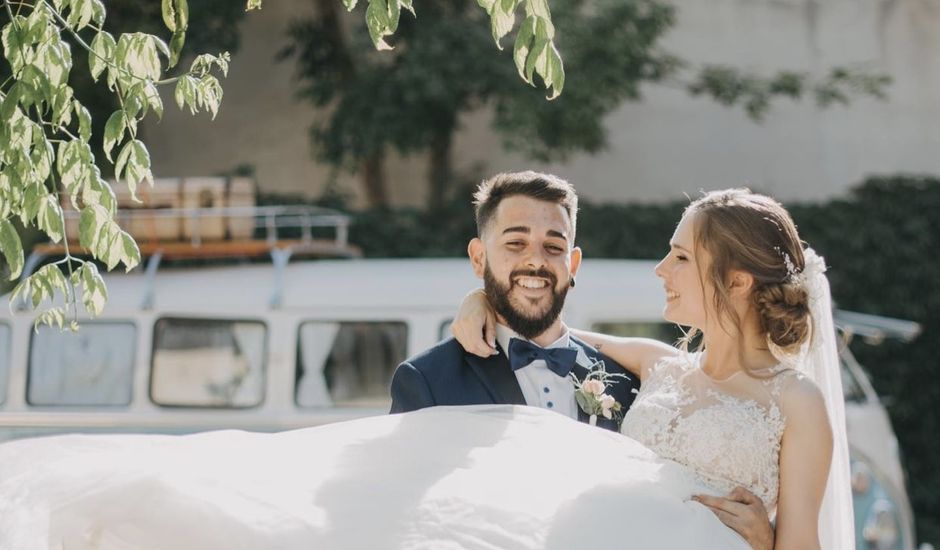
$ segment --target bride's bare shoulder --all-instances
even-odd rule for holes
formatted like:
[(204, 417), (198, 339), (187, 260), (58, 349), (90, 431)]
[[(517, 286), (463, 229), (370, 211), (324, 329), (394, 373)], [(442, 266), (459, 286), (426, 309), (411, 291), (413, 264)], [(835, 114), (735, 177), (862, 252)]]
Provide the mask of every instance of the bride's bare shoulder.
[(814, 422), (818, 423), (820, 418), (826, 418), (826, 409), (824, 397), (818, 386), (806, 376), (797, 373), (790, 375), (783, 374), (784, 379), (782, 385), (779, 398), (781, 410), (786, 418), (794, 422)]

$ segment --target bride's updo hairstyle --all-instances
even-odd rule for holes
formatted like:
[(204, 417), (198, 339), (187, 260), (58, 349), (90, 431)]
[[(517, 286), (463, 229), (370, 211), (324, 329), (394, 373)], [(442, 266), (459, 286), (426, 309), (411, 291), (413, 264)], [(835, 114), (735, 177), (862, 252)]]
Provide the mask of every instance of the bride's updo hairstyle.
[(772, 198), (753, 193), (748, 189), (731, 189), (711, 192), (691, 203), (686, 210), (686, 215), (695, 214), (694, 222), (695, 250), (706, 250), (712, 259), (710, 265), (701, 267), (703, 280), (707, 280), (714, 289), (714, 307), (720, 319), (729, 318), (740, 331), (740, 319), (731, 306), (727, 285), (732, 270), (740, 270), (751, 274), (755, 281), (752, 302), (758, 312), (762, 330), (767, 335), (769, 342), (786, 351), (792, 350), (808, 339), (811, 333), (808, 291), (800, 278), (805, 264), (803, 249), (794, 222), (782, 205)]

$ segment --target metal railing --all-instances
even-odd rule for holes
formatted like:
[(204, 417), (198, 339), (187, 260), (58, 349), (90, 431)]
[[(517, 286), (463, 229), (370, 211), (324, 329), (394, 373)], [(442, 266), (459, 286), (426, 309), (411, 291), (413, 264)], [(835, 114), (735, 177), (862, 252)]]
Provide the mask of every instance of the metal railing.
[[(334, 244), (338, 247), (344, 247), (348, 245), (349, 216), (328, 208), (305, 206), (251, 206), (196, 208), (169, 208), (147, 209), (121, 208), (117, 213), (116, 218), (120, 226), (127, 228), (134, 219), (154, 220), (159, 219), (177, 219), (189, 223), (186, 233), (192, 233), (185, 238), (194, 246), (199, 246), (204, 239), (202, 232), (204, 219), (222, 219), (225, 223), (249, 218), (254, 220), (253, 230), (264, 229), (266, 242), (275, 244), (281, 237), (281, 230), (298, 227), (301, 231), (301, 241), (305, 243), (313, 242), (312, 229), (326, 227), (335, 229)], [(65, 214), (66, 222), (79, 219), (80, 213), (69, 209)]]

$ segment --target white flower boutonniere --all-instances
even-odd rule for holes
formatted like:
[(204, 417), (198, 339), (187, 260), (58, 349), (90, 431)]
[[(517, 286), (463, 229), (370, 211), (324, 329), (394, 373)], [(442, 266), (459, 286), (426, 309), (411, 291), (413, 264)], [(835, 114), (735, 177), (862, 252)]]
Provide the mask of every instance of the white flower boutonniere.
[(590, 369), (584, 380), (579, 380), (572, 372), (570, 375), (574, 382), (576, 400), (581, 409), (589, 415), (589, 424), (596, 425), (598, 415), (608, 419), (615, 419), (620, 420), (622, 405), (606, 392), (610, 383), (617, 383), (616, 378), (627, 378), (622, 374), (607, 372), (603, 361), (598, 361)]

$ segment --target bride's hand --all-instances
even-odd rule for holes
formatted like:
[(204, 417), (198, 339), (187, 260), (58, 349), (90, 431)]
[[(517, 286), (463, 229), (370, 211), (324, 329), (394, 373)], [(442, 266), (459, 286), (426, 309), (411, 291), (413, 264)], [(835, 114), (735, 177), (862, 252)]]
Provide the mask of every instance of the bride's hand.
[(727, 497), (716, 497), (705, 495), (694, 495), (692, 499), (706, 506), (724, 523), (743, 537), (751, 546), (755, 550), (773, 550), (775, 536), (774, 529), (768, 519), (768, 513), (759, 497), (742, 487), (736, 487)]
[(496, 317), (483, 289), (476, 289), (465, 296), (451, 325), (451, 331), (458, 342), (466, 351), (485, 358), (498, 353), (495, 347)]

